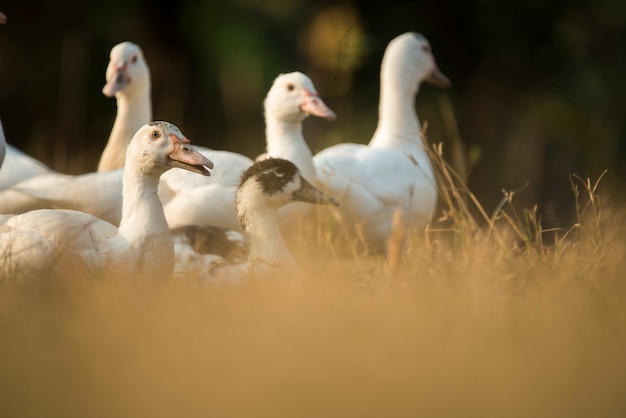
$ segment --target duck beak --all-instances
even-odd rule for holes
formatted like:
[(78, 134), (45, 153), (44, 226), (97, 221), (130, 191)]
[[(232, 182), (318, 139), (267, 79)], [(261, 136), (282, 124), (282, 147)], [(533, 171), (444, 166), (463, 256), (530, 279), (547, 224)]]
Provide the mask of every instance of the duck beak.
[(301, 182), (301, 188), (297, 191), (292, 194), (292, 198), (294, 201), (298, 201), (310, 203), (326, 205), (339, 206), (339, 202), (333, 198), (325, 194), (310, 184), (307, 180), (300, 176)]
[(312, 92), (305, 89), (305, 99), (300, 106), (301, 111), (306, 113), (332, 121), (336, 120), (336, 115), (323, 101), (316, 92)]
[(130, 84), (131, 80), (128, 74), (127, 67), (128, 69), (126, 62), (120, 67), (111, 69), (111, 75), (109, 78), (109, 71), (107, 71), (107, 82), (102, 90), (103, 94), (108, 97), (113, 97), (116, 93), (120, 91)]
[(180, 138), (171, 133), (170, 138), (174, 144), (174, 150), (169, 155), (169, 165), (173, 167), (181, 168), (207, 176), (211, 176), (208, 169), (213, 169), (214, 165), (212, 161), (211, 161), (191, 146), (189, 140), (185, 138)]
[(425, 80), (425, 82), (429, 83), (436, 86), (444, 88), (447, 88), (452, 84), (448, 77), (443, 74), (436, 65), (432, 72)]

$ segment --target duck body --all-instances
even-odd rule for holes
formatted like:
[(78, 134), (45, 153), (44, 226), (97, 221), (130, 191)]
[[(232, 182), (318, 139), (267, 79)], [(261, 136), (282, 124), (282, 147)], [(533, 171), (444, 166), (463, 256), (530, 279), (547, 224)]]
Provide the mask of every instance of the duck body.
[(163, 176), (159, 189), (159, 193), (169, 225), (173, 228), (186, 225), (209, 225), (231, 229), (239, 229), (234, 203), (236, 191), (242, 173), (254, 163), (251, 159), (243, 155), (227, 151), (213, 150), (200, 147), (199, 152), (214, 162), (218, 168), (210, 178), (199, 178), (182, 171), (170, 171)]
[(114, 268), (121, 278), (130, 274), (130, 266), (134, 264), (135, 252), (130, 252), (131, 258), (126, 253), (129, 246), (115, 226), (103, 223), (86, 213), (69, 210), (56, 210), (42, 209), (15, 216), (8, 219), (1, 229), (0, 238), (7, 254), (3, 254), (2, 272), (5, 277), (9, 276), (39, 275), (45, 272), (62, 272), (67, 277), (83, 277), (110, 278), (111, 260), (122, 260)]
[(400, 211), (404, 225), (411, 229), (423, 228), (430, 220), (436, 208), (437, 196), (437, 185), (414, 106), (414, 102), (421, 82), (426, 81), (445, 87), (450, 82), (438, 69), (425, 38), (417, 33), (406, 33), (393, 39), (386, 49), (381, 66), (381, 79), (378, 126), (369, 144), (339, 144), (323, 150), (314, 157), (318, 179), (323, 190), (342, 202), (340, 213), (343, 222), (352, 230), (359, 228), (362, 232), (369, 250), (376, 252), (385, 252), (388, 238), (393, 230), (392, 219), (394, 212)]
[(106, 172), (93, 172), (75, 176), (52, 173), (41, 175), (25, 180), (10, 188), (0, 192), (0, 213), (22, 213), (39, 209), (69, 209), (88, 213), (115, 225), (119, 225), (122, 213), (122, 186), (123, 168)]
[(143, 127), (137, 132), (129, 146), (123, 177), (123, 197), (122, 220), (119, 228), (89, 214), (70, 210), (37, 210), (15, 216), (2, 218), (0, 228), (0, 246), (2, 253), (0, 268), (0, 278), (19, 281), (50, 276), (79, 277), (107, 279), (134, 277), (149, 279), (168, 277), (171, 273), (174, 265), (173, 243), (157, 192), (159, 176), (171, 167), (179, 167), (205, 175), (210, 174), (205, 167), (211, 168), (213, 163), (189, 146), (189, 142), (175, 126), (165, 122), (154, 122)]
[[(412, 227), (420, 227), (425, 225), (435, 211), (437, 200), (436, 183), (432, 177), (432, 171), (428, 162), (420, 162), (413, 154), (393, 149), (380, 149), (375, 152), (367, 146), (346, 143), (339, 145), (319, 156), (319, 170), (318, 175), (325, 191), (342, 202), (341, 215), (345, 222), (360, 226), (366, 241), (374, 252), (384, 252), (387, 238), (393, 229), (392, 220), (394, 211), (400, 210), (406, 223)], [(351, 209), (343, 209), (344, 205)]]
[(36, 159), (29, 156), (13, 146), (7, 143), (4, 160), (0, 169), (0, 191), (4, 190), (27, 179), (44, 174), (52, 173), (54, 171), (46, 165)]
[(0, 213), (11, 214), (23, 213), (32, 210), (48, 208), (54, 207), (45, 199), (40, 199), (37, 194), (45, 194), (49, 193), (54, 194), (58, 186), (66, 180), (74, 176), (53, 172), (49, 172), (28, 178), (11, 187), (4, 190), (0, 191)]

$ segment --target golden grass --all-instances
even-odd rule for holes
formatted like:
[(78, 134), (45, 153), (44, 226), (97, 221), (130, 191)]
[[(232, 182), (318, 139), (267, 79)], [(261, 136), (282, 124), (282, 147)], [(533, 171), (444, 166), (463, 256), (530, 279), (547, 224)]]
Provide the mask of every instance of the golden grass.
[(498, 210), (488, 215), (435, 151), (445, 215), (422, 235), (408, 234), (408, 245), (395, 248), (403, 255), (391, 274), (381, 257), (347, 256), (330, 237), (330, 226), (316, 232), (317, 247), (309, 241), (296, 242), (296, 254), (306, 272), (288, 284), (283, 281), (254, 282), (240, 287), (215, 289), (180, 283), (92, 282), (73, 281), (0, 286), (0, 415), (4, 417), (228, 417), (251, 416), (294, 417), (617, 417), (626, 416), (626, 309), (624, 216), (601, 205), (597, 182), (571, 178), (578, 197), (578, 223), (566, 231), (543, 231), (535, 209), (518, 213), (511, 204), (514, 194), (508, 192)]

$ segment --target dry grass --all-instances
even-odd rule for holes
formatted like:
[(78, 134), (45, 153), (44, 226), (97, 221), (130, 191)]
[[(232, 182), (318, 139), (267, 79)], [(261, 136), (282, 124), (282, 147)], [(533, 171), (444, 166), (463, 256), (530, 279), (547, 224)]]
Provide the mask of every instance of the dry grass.
[(511, 204), (515, 193), (506, 193), (501, 206), (492, 214), (487, 214), (436, 151), (445, 216), (422, 235), (409, 234), (408, 246), (395, 248), (404, 256), (391, 275), (380, 257), (346, 256), (330, 238), (330, 227), (316, 231), (317, 247), (302, 241), (295, 252), (307, 272), (291, 282), (256, 282), (237, 288), (214, 289), (173, 283), (97, 282), (38, 283), (25, 286), (3, 285), (0, 289), (0, 415), (4, 417), (227, 417), (250, 416), (295, 417), (416, 417), (621, 417), (626, 415), (626, 288), (624, 280), (626, 246), (622, 239), (624, 216), (601, 206), (597, 182), (571, 178), (578, 200), (579, 222), (567, 231), (543, 231), (534, 209), (518, 213)]

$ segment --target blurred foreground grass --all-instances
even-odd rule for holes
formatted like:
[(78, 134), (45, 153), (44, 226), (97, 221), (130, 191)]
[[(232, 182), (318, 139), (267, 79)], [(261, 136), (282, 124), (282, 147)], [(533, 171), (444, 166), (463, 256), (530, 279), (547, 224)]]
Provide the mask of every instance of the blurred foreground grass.
[[(579, 222), (568, 231), (545, 232), (531, 210), (519, 214), (505, 209), (512, 196), (504, 199), (501, 211), (488, 216), (482, 228), (470, 215), (471, 196), (452, 180), (442, 181), (446, 217), (421, 236), (413, 237), (402, 253), (404, 260), (391, 272), (379, 257), (346, 256), (330, 244), (316, 251), (310, 242), (296, 242), (296, 252), (306, 272), (289, 283), (278, 281), (255, 282), (236, 288), (217, 289), (177, 283), (137, 283), (120, 278), (118, 282), (98, 283), (71, 280), (61, 283), (42, 282), (24, 286), (0, 285), (0, 417), (227, 417), (250, 416), (295, 417), (348, 416), (371, 417), (626, 417), (626, 246), (623, 240), (625, 217), (617, 210), (601, 209), (594, 183), (573, 178), (579, 204)], [(325, 244), (325, 229), (317, 237)], [(440, 175), (451, 174), (440, 167)]]

